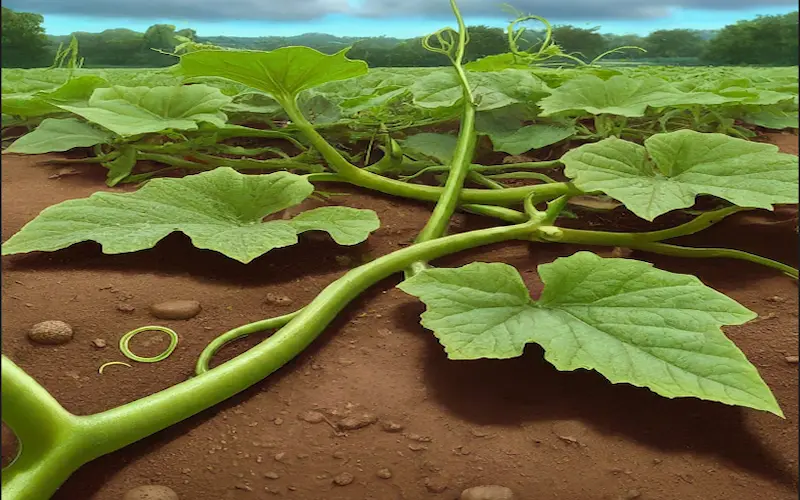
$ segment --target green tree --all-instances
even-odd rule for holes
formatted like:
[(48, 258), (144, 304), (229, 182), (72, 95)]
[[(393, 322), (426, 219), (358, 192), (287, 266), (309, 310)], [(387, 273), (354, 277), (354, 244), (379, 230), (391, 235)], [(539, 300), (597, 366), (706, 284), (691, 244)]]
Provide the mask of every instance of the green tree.
[(473, 61), (487, 56), (501, 54), (509, 52), (509, 46), (506, 33), (503, 29), (484, 26), (468, 26), (469, 39), (469, 43), (466, 48), (466, 61)]
[(605, 38), (598, 32), (599, 27), (587, 29), (577, 27), (569, 25), (558, 25), (553, 27), (552, 36), (555, 41), (562, 49), (565, 53), (579, 53), (585, 58), (591, 60), (607, 50)]
[(783, 15), (760, 16), (753, 20), (740, 21), (724, 28), (709, 42), (704, 58), (708, 62), (714, 64), (731, 65), (748, 64), (774, 66), (796, 66), (798, 62), (798, 11)]
[(700, 57), (703, 53), (706, 47), (707, 43), (698, 31), (687, 29), (673, 29), (671, 30), (661, 30), (655, 31), (645, 38), (643, 47), (647, 50), (648, 57), (665, 58), (688, 57)]
[(1, 59), (2, 67), (8, 67), (29, 68), (43, 66), (47, 66), (50, 62), (51, 55), (47, 49), (48, 43), (42, 25), (44, 18), (40, 14), (21, 12), (16, 12), (2, 6), (2, 25), (0, 29), (0, 34), (2, 46)]

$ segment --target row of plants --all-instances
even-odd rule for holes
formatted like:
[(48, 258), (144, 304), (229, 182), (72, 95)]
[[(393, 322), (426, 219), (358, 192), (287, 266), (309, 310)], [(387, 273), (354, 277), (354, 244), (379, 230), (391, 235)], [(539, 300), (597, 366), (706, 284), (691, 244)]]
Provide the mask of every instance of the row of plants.
[[(528, 343), (542, 346), (545, 359), (559, 370), (593, 369), (613, 383), (633, 384), (669, 398), (691, 397), (783, 415), (779, 405), (753, 365), (720, 329), (752, 320), (757, 314), (691, 276), (663, 271), (646, 262), (581, 251), (538, 267), (545, 291), (535, 301), (515, 268), (506, 264), (475, 262), (459, 268), (436, 268), (429, 262), (465, 250), (506, 241), (616, 247), (687, 258), (728, 258), (763, 265), (797, 280), (797, 268), (737, 249), (679, 246), (670, 240), (702, 231), (733, 214), (798, 202), (798, 156), (780, 153), (776, 146), (751, 141), (742, 117), (764, 113), (773, 119), (797, 101), (797, 80), (776, 72), (703, 80), (668, 69), (617, 70), (589, 65), (570, 69), (536, 68), (537, 54), (517, 51), (465, 66), (463, 59), (468, 36), (455, 0), (450, 1), (459, 28), (446, 28), (426, 38), (426, 47), (450, 58), (451, 70), (368, 70), (366, 63), (297, 46), (268, 52), (204, 49), (183, 53), (173, 72), (192, 85), (119, 86), (100, 76), (77, 72), (63, 86), (3, 96), (3, 113), (39, 126), (15, 141), (5, 152), (36, 154), (92, 147), (92, 157), (78, 159), (108, 168), (108, 183), (144, 182), (134, 193), (102, 192), (48, 207), (2, 245), (3, 255), (59, 250), (83, 241), (98, 242), (106, 254), (144, 251), (175, 231), (187, 234), (196, 248), (212, 250), (246, 264), (276, 248), (294, 245), (303, 231), (325, 231), (340, 245), (358, 245), (381, 225), (374, 211), (327, 205), (281, 220), (268, 217), (312, 197), (319, 185), (346, 183), (369, 191), (434, 203), (432, 214), (413, 244), (351, 269), (298, 311), (237, 327), (213, 340), (198, 359), (195, 377), (145, 398), (91, 416), (72, 416), (6, 355), (2, 360), (2, 417), (22, 443), (20, 454), (2, 473), (2, 495), (13, 500), (49, 498), (79, 466), (177, 423), (228, 398), (267, 377), (306, 349), (348, 304), (382, 279), (404, 272), (399, 288), (427, 305), (421, 324), (433, 332), (451, 360), (519, 357)], [(693, 207), (691, 221), (676, 226), (633, 233), (565, 228), (562, 221), (587, 200), (620, 204), (644, 221)], [(489, 136), (493, 149), (517, 155), (565, 141), (581, 142), (556, 159), (487, 165), (474, 163), (482, 136)], [(251, 333), (275, 331), (253, 349), (211, 369), (210, 361), (221, 346)], [(497, 221), (491, 228), (448, 234), (449, 221), (457, 209), (482, 215)], [(151, 178), (170, 169), (191, 174), (174, 178)], [(713, 210), (697, 208), (697, 197), (713, 199)], [(431, 129), (456, 122), (457, 135)], [(142, 172), (144, 161), (163, 167)]]

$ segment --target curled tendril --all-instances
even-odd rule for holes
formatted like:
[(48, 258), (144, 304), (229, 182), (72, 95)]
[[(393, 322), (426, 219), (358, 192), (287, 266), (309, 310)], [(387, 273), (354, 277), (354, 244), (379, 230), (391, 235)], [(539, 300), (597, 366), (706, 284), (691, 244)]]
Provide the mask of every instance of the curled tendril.
[[(132, 360), (140, 362), (152, 363), (162, 361), (171, 355), (178, 343), (178, 335), (174, 330), (160, 326), (145, 326), (131, 331), (125, 334), (120, 340), (119, 347), (121, 352), (127, 357)], [(170, 345), (160, 354), (153, 357), (142, 357), (131, 352), (128, 345), (131, 339), (136, 335), (145, 331), (157, 331), (165, 333), (170, 337)]]

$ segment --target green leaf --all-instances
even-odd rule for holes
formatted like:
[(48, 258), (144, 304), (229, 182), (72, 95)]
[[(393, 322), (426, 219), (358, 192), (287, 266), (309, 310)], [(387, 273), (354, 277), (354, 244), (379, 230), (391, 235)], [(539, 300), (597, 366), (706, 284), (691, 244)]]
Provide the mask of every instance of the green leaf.
[[(544, 82), (529, 71), (516, 69), (507, 69), (502, 71), (489, 73), (479, 72), (467, 72), (467, 79), (478, 104), (477, 111), (487, 111), (523, 102), (534, 102), (552, 92)], [(461, 83), (453, 71), (439, 71), (420, 78), (410, 88), (416, 105), (423, 108), (449, 108), (459, 103), (463, 97)]]
[(5, 152), (9, 153), (32, 154), (38, 154), (67, 151), (74, 148), (87, 147), (109, 142), (113, 137), (111, 133), (92, 127), (91, 125), (73, 118), (61, 119), (47, 118), (33, 131), (21, 137), (11, 144)]
[(755, 368), (742, 353), (720, 330), (720, 326), (742, 324), (756, 317), (754, 313), (722, 294), (704, 285), (694, 276), (675, 274), (653, 268), (649, 263), (623, 259), (604, 259), (588, 252), (580, 252), (537, 268), (545, 287), (539, 301), (533, 301), (517, 270), (505, 264), (474, 263), (457, 269), (429, 269), (398, 285), (402, 290), (421, 299), (428, 308), (422, 316), (422, 325), (433, 331), (451, 359), (508, 358), (520, 356), (527, 343), (536, 343), (544, 348), (545, 358), (559, 370), (594, 369), (614, 383), (626, 383), (647, 388), (667, 398), (693, 397), (767, 411), (783, 416), (777, 402)]
[(366, 62), (346, 59), (349, 48), (332, 55), (327, 55), (308, 47), (285, 47), (270, 52), (252, 51), (198, 51), (181, 56), (180, 71), (187, 76), (215, 76), (235, 81), (265, 92), (278, 99), (292, 98), (304, 90), (332, 81), (348, 79), (367, 73), (368, 69)]
[(228, 118), (220, 109), (231, 102), (232, 98), (223, 94), (219, 89), (204, 85), (193, 85), (189, 86), (129, 87), (117, 86), (95, 90), (86, 106), (58, 105), (63, 109), (79, 115), (90, 121), (110, 130), (123, 137), (164, 131), (168, 129), (181, 130), (196, 130), (200, 122), (207, 122), (219, 127), (223, 127)]
[(586, 192), (600, 191), (625, 204), (628, 209), (650, 222), (660, 215), (675, 209), (691, 207), (697, 195), (706, 194), (721, 198), (743, 207), (771, 209), (773, 204), (798, 203), (798, 156), (780, 153), (777, 146), (734, 138), (721, 134), (705, 134), (689, 130), (654, 135), (646, 140), (643, 146), (616, 138), (611, 138), (571, 150), (562, 157), (566, 173), (578, 188)]
[(99, 242), (106, 254), (126, 253), (151, 248), (170, 233), (179, 231), (189, 236), (196, 247), (216, 251), (245, 264), (273, 249), (296, 244), (298, 232), (316, 229), (329, 231), (335, 239), (353, 244), (368, 237), (367, 227), (375, 226), (373, 213), (356, 215), (352, 210), (329, 210), (303, 216), (298, 220), (274, 220), (263, 222), (264, 217), (300, 203), (313, 192), (313, 186), (304, 177), (285, 172), (278, 172), (266, 175), (243, 175), (225, 166), (211, 171), (178, 179), (154, 179), (136, 192), (124, 194), (101, 192), (84, 199), (70, 200), (48, 208), (2, 245), (2, 255), (41, 251), (55, 251), (83, 241)]
[(124, 146), (119, 156), (113, 160), (101, 164), (109, 170), (106, 182), (109, 187), (113, 187), (123, 181), (130, 176), (137, 162), (137, 150), (132, 146)]
[(778, 109), (771, 109), (769, 108), (758, 111), (745, 114), (742, 118), (744, 122), (770, 129), (779, 130), (789, 128), (799, 128), (799, 116), (796, 106), (793, 111), (785, 111)]
[(63, 111), (55, 104), (85, 104), (96, 88), (108, 86), (108, 82), (103, 78), (91, 75), (73, 78), (62, 85), (52, 89), (28, 93), (6, 94), (2, 96), (2, 105), (3, 113), (26, 117), (34, 117), (60, 113)]
[(349, 207), (330, 206), (318, 208), (301, 213), (294, 217), (290, 222), (293, 228), (299, 233), (310, 231), (323, 231), (328, 232), (337, 244), (350, 246), (358, 244), (366, 240), (371, 232), (377, 230), (380, 226), (380, 222), (375, 212), (368, 210), (357, 209)]
[(568, 127), (540, 124), (534, 124), (525, 126), (512, 131), (504, 130), (497, 130), (486, 132), (492, 142), (495, 151), (501, 151), (513, 155), (519, 155), (529, 151), (542, 148), (557, 143), (570, 137), (575, 133), (574, 127)]
[(417, 153), (438, 161), (442, 164), (450, 164), (457, 144), (457, 137), (448, 134), (430, 133), (419, 133), (408, 137), (400, 142), (405, 152), (410, 154)]
[(695, 104), (711, 105), (729, 102), (729, 99), (708, 92), (692, 93), (681, 92), (662, 79), (654, 77), (633, 77), (618, 75), (605, 80), (593, 75), (587, 75), (569, 81), (553, 91), (551, 95), (538, 102), (543, 111), (542, 117), (559, 113), (577, 113), (586, 112), (594, 115), (610, 114), (628, 117), (643, 117), (648, 107), (656, 108)]

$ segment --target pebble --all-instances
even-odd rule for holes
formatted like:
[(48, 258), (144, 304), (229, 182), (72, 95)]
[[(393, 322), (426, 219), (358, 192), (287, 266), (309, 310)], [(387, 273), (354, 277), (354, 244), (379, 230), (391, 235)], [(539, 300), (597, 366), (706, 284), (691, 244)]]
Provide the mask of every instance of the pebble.
[(130, 490), (123, 496), (123, 500), (178, 500), (179, 498), (176, 492), (167, 486), (157, 485), (142, 485), (134, 488)]
[(346, 486), (350, 484), (354, 481), (354, 476), (348, 472), (344, 472), (337, 475), (333, 478), (333, 483), (339, 486)]
[(798, 364), (799, 361), (800, 363), (800, 357), (798, 356), (786, 356), (785, 359), (787, 363), (792, 364)]
[(315, 424), (323, 422), (325, 418), (323, 414), (317, 411), (311, 410), (299, 415), (300, 420), (304, 421), (308, 423)]
[(271, 293), (267, 293), (266, 296), (265, 302), (271, 304), (281, 306), (287, 306), (292, 304), (293, 300), (289, 297), (285, 295), (280, 295)]
[(195, 300), (173, 300), (150, 305), (150, 313), (155, 317), (160, 319), (175, 320), (188, 320), (198, 315), (202, 309), (201, 304)]
[(386, 468), (385, 468), (378, 470), (376, 473), (377, 477), (381, 478), (382, 479), (388, 479), (392, 477), (392, 473), (390, 469)]
[(270, 479), (275, 480), (280, 478), (279, 474), (273, 471), (269, 471), (264, 474), (264, 477)]
[(54, 345), (63, 344), (70, 341), (73, 337), (73, 331), (71, 326), (63, 321), (53, 320), (36, 323), (29, 331), (28, 336), (31, 341), (41, 344)]
[(404, 430), (404, 425), (391, 421), (385, 421), (382, 426), (383, 430), (390, 433), (396, 433), (400, 432)]
[(135, 311), (137, 309), (132, 305), (124, 303), (121, 303), (116, 306), (117, 310), (124, 313), (131, 313)]
[(99, 338), (92, 340), (92, 345), (97, 348), (104, 348), (107, 346), (107, 342), (103, 339)]
[(417, 452), (420, 451), (424, 451), (428, 449), (427, 445), (422, 444), (418, 444), (414, 443), (416, 444), (409, 444), (408, 446), (409, 450)]
[(459, 500), (514, 500), (515, 496), (512, 490), (506, 487), (497, 485), (486, 485), (482, 486), (478, 486), (466, 489), (460, 495)]
[(337, 423), (337, 428), (344, 430), (355, 430), (363, 428), (376, 423), (378, 420), (377, 416), (367, 413), (357, 417), (351, 416), (343, 419)]
[(427, 477), (424, 483), (427, 490), (432, 493), (442, 493), (449, 487), (443, 479), (435, 477)]

